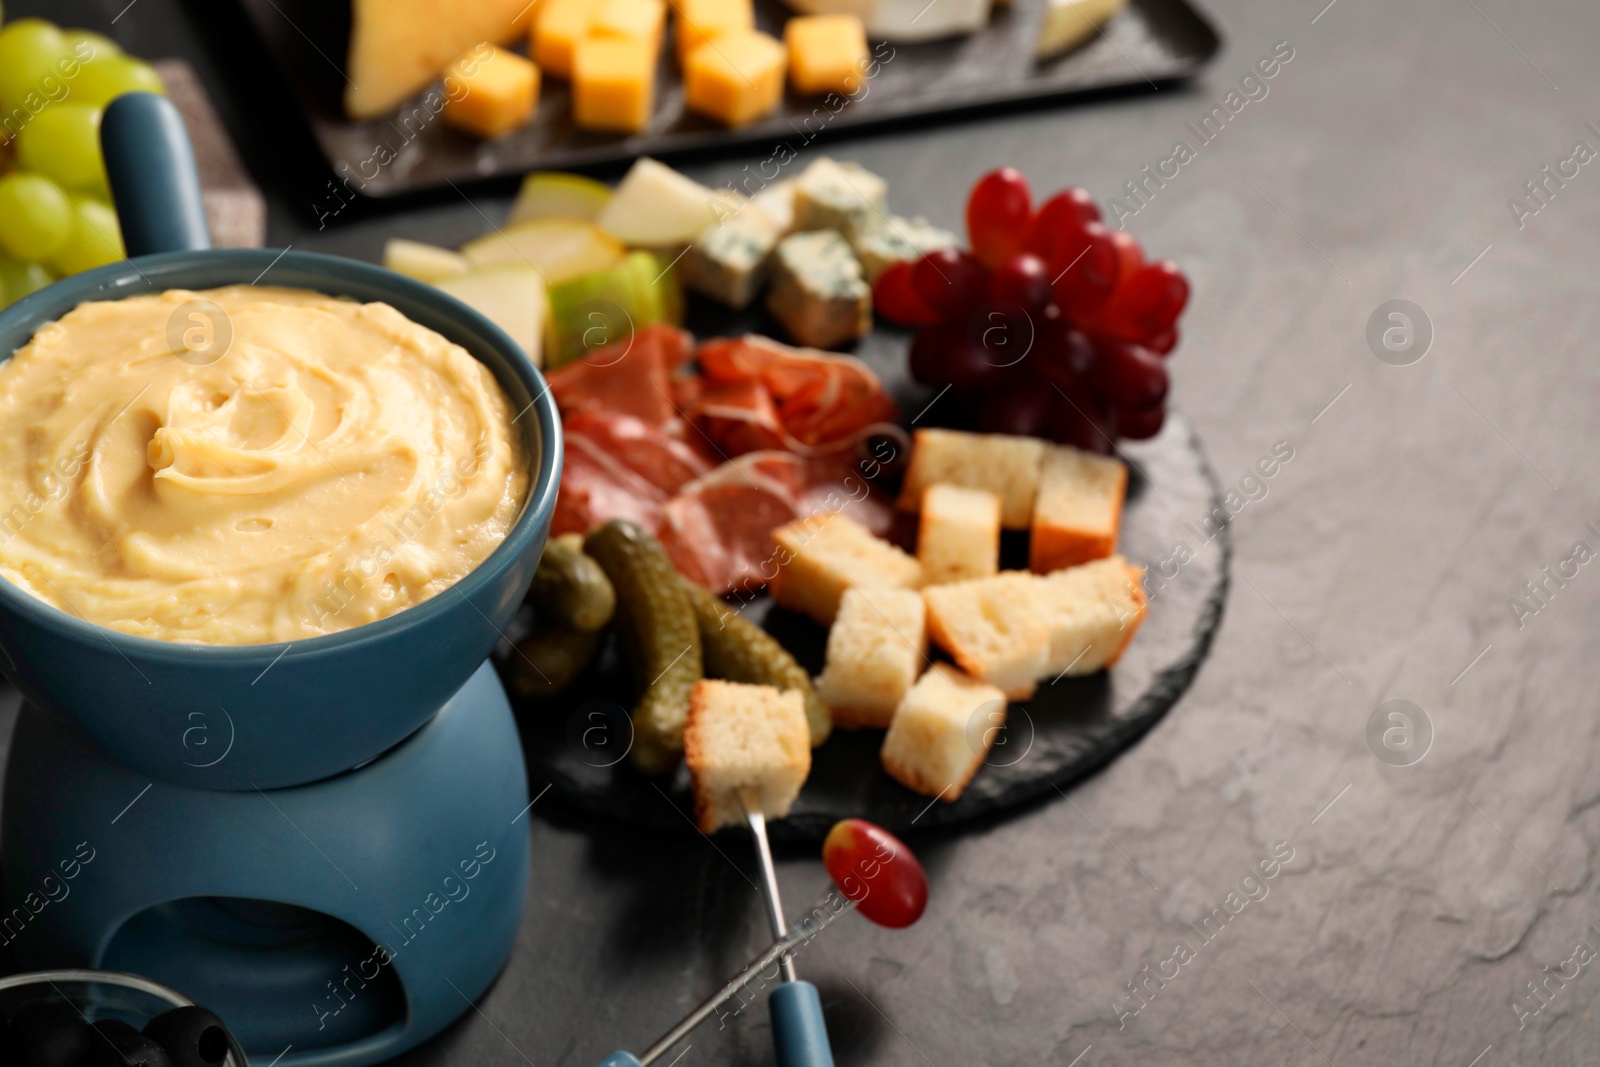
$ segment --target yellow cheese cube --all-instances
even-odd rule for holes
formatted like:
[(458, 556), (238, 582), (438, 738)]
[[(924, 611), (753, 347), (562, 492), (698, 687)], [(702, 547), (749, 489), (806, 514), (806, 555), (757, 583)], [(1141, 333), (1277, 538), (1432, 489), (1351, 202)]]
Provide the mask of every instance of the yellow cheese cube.
[(853, 95), (862, 85), (868, 58), (868, 49), (864, 26), (859, 16), (847, 14), (792, 17), (786, 23), (784, 37), (789, 56), (789, 77), (794, 90), (803, 94), (839, 93), (846, 96)]
[(638, 38), (650, 42), (652, 53), (658, 52), (664, 30), (667, 9), (665, 0), (603, 0), (590, 31), (595, 36)]
[(603, 0), (540, 0), (534, 19), (530, 50), (533, 60), (548, 74), (569, 79), (572, 75), (574, 53), (578, 42), (588, 37)]
[(678, 13), (677, 52), (680, 66), (686, 66), (690, 54), (706, 41), (723, 34), (754, 30), (754, 18), (752, 0), (676, 0), (675, 5)]
[(636, 132), (646, 128), (652, 112), (656, 75), (656, 52), (647, 41), (625, 37), (591, 37), (579, 42), (574, 59), (573, 78), (573, 114), (575, 123), (582, 128), (623, 132)]
[(446, 102), (442, 114), (447, 123), (470, 134), (485, 138), (497, 137), (521, 125), (531, 116), (537, 103), (540, 81), (537, 65), (520, 55), (494, 46), (481, 45), (450, 67), (445, 78)]
[(690, 54), (684, 73), (685, 102), (688, 107), (730, 126), (744, 125), (768, 113), (779, 103), (783, 92), (786, 56), (783, 44), (769, 35), (756, 31), (744, 31), (717, 36), (697, 48)]

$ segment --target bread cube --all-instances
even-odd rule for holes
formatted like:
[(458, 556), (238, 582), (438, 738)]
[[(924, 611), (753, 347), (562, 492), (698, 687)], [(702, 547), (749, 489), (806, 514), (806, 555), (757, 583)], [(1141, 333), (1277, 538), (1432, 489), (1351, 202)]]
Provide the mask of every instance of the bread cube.
[(590, 32), (597, 36), (637, 38), (649, 42), (653, 54), (659, 51), (665, 25), (667, 6), (664, 0), (604, 0), (596, 13)]
[(803, 345), (819, 348), (832, 348), (854, 340), (872, 329), (871, 290), (864, 280), (859, 263), (844, 238), (837, 231), (793, 232), (778, 243), (773, 256), (773, 279), (765, 305), (783, 325), (791, 337)]
[(985, 578), (924, 588), (929, 634), (967, 673), (1002, 690), (1010, 699), (1025, 699), (1033, 694), (1038, 679), (1046, 674), (1051, 654), (1050, 629), (1037, 592), (1038, 577), (1027, 572), (1009, 571)]
[(809, 165), (798, 178), (795, 200), (795, 229), (800, 230), (834, 230), (852, 241), (874, 223), (886, 217), (887, 184), (881, 177), (853, 163), (841, 163), (824, 156)]
[(721, 33), (690, 51), (684, 66), (684, 99), (687, 107), (731, 127), (746, 125), (769, 113), (782, 99), (787, 52), (777, 39), (753, 29)]
[(1120, 460), (1065, 446), (1050, 446), (1044, 454), (1032, 521), (1030, 540), (1030, 568), (1037, 572), (1047, 572), (1110, 556), (1115, 549), (1127, 485), (1128, 471)]
[(778, 604), (807, 614), (826, 627), (834, 622), (844, 590), (857, 586), (876, 585), (914, 590), (921, 582), (921, 568), (916, 559), (892, 544), (878, 538), (860, 524), (838, 512), (820, 512), (788, 523), (773, 532), (778, 569), (770, 584), (770, 593)]
[(573, 118), (576, 125), (588, 129), (622, 132), (638, 132), (646, 127), (652, 114), (656, 79), (656, 52), (648, 40), (623, 37), (588, 37), (578, 43), (573, 61)]
[(1060, 570), (1036, 579), (1036, 605), (1048, 628), (1050, 649), (1044, 674), (1052, 680), (1061, 676), (1088, 675), (1115, 664), (1127, 647), (1149, 610), (1142, 584), (1143, 569), (1117, 556)]
[(1031, 521), (1046, 443), (1038, 438), (995, 434), (980, 434), (938, 429), (919, 429), (914, 432), (912, 454), (897, 506), (905, 511), (920, 511), (923, 492), (937, 482), (987, 490), (1000, 497), (1002, 526), (1006, 529), (1028, 529)]
[(785, 25), (784, 36), (790, 59), (790, 82), (796, 92), (804, 94), (838, 93), (850, 97), (863, 86), (868, 59), (868, 49), (864, 25), (860, 17), (852, 14), (825, 14), (790, 17)]
[(534, 15), (530, 52), (534, 61), (545, 73), (564, 78), (572, 77), (577, 44), (589, 36), (594, 21), (604, 0), (540, 0)]
[(766, 686), (705, 679), (697, 683), (691, 693), (684, 734), (685, 760), (689, 769), (698, 825), (702, 832), (710, 833), (723, 826), (744, 823), (747, 801), (768, 818), (786, 817), (808, 774), (811, 763), (811, 748), (801, 692)]
[(1006, 698), (997, 687), (975, 680), (946, 663), (934, 664), (907, 693), (893, 714), (879, 757), (886, 771), (908, 789), (949, 802), (959, 799), (1005, 722)]
[(828, 705), (833, 723), (842, 728), (887, 728), (898, 705), (916, 679), (925, 659), (924, 623), (926, 611), (921, 597), (915, 590), (878, 586), (861, 586), (844, 591), (837, 616), (828, 636), (825, 667), (817, 682), (817, 691)]
[(923, 496), (916, 554), (923, 568), (923, 585), (934, 585), (993, 575), (998, 572), (1001, 510), (1000, 499), (992, 492), (941, 483), (929, 487)]
[(677, 53), (680, 66), (686, 66), (690, 55), (707, 41), (726, 34), (753, 31), (755, 26), (752, 0), (677, 0)]
[(479, 46), (450, 67), (446, 74), (447, 96), (442, 113), (445, 122), (455, 128), (481, 138), (497, 137), (522, 125), (535, 111), (540, 85), (539, 68), (521, 55), (493, 46)]

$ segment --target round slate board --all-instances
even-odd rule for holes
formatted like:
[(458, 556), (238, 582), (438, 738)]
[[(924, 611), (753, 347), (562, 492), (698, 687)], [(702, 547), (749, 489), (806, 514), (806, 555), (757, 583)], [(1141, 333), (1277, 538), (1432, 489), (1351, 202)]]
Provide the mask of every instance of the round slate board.
[[(890, 778), (878, 763), (883, 731), (835, 731), (813, 754), (812, 771), (788, 818), (771, 825), (774, 837), (819, 840), (840, 817), (865, 817), (893, 831), (949, 825), (1007, 807), (1086, 778), (1132, 744), (1166, 712), (1192, 681), (1220, 619), (1226, 591), (1230, 544), (1217, 482), (1188, 424), (1173, 414), (1157, 439), (1121, 446), (1132, 467), (1119, 550), (1149, 570), (1150, 613), (1113, 671), (1041, 684), (1033, 699), (1011, 704), (1004, 729), (960, 799), (950, 804), (911, 792)], [(638, 773), (622, 758), (632, 733), (625, 710), (636, 697), (636, 684), (613, 641), (560, 700), (518, 707), (532, 790), (550, 783), (555, 793), (576, 806), (627, 821), (682, 832), (694, 831), (686, 768), (654, 780)], [(813, 675), (822, 668), (827, 631), (808, 618), (781, 608), (761, 594), (740, 609), (778, 638)], [(1002, 547), (1002, 567), (1026, 568), (1026, 534), (1007, 535)]]

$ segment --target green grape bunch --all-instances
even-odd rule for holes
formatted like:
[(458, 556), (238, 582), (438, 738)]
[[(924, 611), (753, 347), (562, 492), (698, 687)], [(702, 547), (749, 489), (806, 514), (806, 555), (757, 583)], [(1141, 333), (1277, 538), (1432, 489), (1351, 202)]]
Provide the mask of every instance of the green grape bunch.
[(40, 18), (24, 18), (0, 25), (0, 308), (28, 295), (56, 279), (123, 259), (125, 254), (110, 194), (99, 142), (100, 123), (105, 106), (122, 93), (134, 91), (164, 92), (159, 76), (147, 63), (127, 55), (106, 36), (85, 30), (65, 30)]

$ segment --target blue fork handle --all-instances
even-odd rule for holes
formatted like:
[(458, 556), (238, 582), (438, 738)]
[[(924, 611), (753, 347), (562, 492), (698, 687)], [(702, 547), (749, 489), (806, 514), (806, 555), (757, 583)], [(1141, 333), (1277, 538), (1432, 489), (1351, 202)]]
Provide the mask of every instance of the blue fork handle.
[(768, 1002), (773, 1031), (773, 1039), (778, 1067), (835, 1067), (817, 988), (806, 980), (781, 983), (770, 993)]
[(119, 96), (103, 112), (100, 135), (107, 172), (128, 257), (161, 252), (202, 250), (212, 247), (193, 150), (178, 110), (165, 96), (136, 91)]

